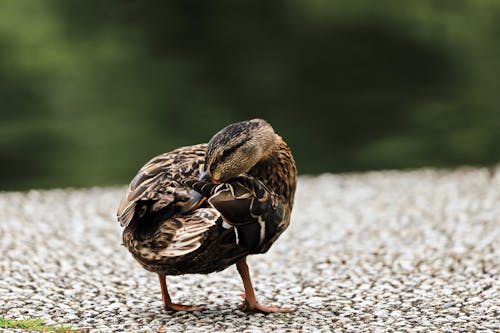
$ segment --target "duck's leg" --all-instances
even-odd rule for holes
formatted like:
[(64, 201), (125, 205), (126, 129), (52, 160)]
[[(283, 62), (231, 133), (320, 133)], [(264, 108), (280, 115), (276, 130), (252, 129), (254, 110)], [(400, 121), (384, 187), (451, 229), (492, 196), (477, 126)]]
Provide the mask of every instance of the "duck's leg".
[(271, 306), (267, 307), (262, 305), (257, 302), (251, 280), (248, 266), (246, 262), (246, 257), (236, 263), (237, 268), (243, 282), (245, 291), (245, 301), (243, 305), (243, 310), (252, 313), (262, 313), (266, 314), (271, 313), (290, 313), (295, 310), (289, 309), (285, 309), (277, 307)]
[(161, 290), (162, 295), (163, 307), (166, 310), (177, 311), (189, 311), (187, 312), (197, 311), (201, 310), (202, 307), (197, 305), (185, 305), (172, 303), (171, 299), (168, 292), (166, 281), (166, 275), (162, 274), (158, 274), (160, 282)]

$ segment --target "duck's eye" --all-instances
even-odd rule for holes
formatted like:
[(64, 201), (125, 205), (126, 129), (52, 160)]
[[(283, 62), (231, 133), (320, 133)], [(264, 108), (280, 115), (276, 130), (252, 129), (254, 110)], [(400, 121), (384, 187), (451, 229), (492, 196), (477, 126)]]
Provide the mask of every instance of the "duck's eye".
[(246, 141), (242, 141), (228, 148), (224, 149), (221, 155), (220, 154), (220, 159), (223, 160), (225, 159), (234, 153), (243, 146), (245, 145)]

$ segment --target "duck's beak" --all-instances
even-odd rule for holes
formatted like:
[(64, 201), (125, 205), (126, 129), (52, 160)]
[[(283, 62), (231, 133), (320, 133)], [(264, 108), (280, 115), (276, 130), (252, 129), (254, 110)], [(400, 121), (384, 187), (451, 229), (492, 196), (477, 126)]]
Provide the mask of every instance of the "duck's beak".
[(207, 171), (205, 170), (203, 170), (199, 176), (198, 178), (200, 181), (211, 182), (212, 182), (212, 180)]
[[(194, 210), (200, 206), (206, 199), (203, 195), (198, 192), (194, 190), (191, 190), (189, 194), (189, 199), (185, 204), (181, 210), (182, 212), (186, 212)], [(199, 175), (198, 180), (206, 182), (212, 182), (211, 178), (210, 177), (207, 172), (205, 170)]]
[(219, 184), (221, 183), (220, 179), (216, 177), (213, 174), (211, 175), (210, 176), (206, 170), (203, 170), (198, 178), (198, 180), (214, 184)]
[(189, 194), (189, 198), (184, 205), (181, 210), (183, 212), (187, 212), (192, 211), (199, 207), (206, 199), (203, 195), (196, 191), (192, 190), (191, 190)]

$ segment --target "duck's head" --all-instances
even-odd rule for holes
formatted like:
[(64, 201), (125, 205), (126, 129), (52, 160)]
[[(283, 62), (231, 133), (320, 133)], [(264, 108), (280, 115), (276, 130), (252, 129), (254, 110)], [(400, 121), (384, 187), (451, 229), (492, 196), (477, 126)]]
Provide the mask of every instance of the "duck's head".
[(265, 121), (261, 119), (253, 119), (247, 121), (231, 124), (216, 133), (209, 142), (207, 148), (205, 162), (205, 170), (200, 178), (216, 183), (224, 182), (247, 172), (256, 164), (260, 161), (268, 157), (274, 149), (277, 137), (272, 127)]
[[(272, 152), (275, 147), (278, 137), (271, 126), (265, 121), (261, 119), (253, 119), (247, 121), (231, 124), (221, 130), (212, 137), (207, 146), (204, 171), (200, 174), (199, 179), (207, 182), (218, 183), (222, 183), (241, 175), (247, 172), (260, 161), (267, 158)], [(193, 190), (189, 193), (189, 199), (181, 210), (185, 212), (195, 209), (206, 199), (199, 193)]]

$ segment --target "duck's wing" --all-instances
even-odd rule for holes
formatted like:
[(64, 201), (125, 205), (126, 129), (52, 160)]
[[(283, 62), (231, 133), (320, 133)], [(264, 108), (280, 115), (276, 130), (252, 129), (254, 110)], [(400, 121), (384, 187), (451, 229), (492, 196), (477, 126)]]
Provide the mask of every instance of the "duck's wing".
[(179, 257), (194, 251), (200, 247), (207, 234), (208, 229), (214, 225), (220, 216), (220, 214), (215, 208), (199, 208), (186, 215), (176, 215), (163, 219), (159, 216), (159, 228), (147, 238), (141, 239), (134, 237), (132, 233), (124, 233), (124, 242), (132, 252), (138, 254), (145, 259), (151, 261), (162, 260), (168, 257)]
[(252, 253), (259, 253), (268, 249), (267, 243), (277, 234), (280, 225), (284, 218), (284, 209), (282, 201), (267, 187), (266, 187), (259, 179), (249, 176), (241, 176), (227, 183), (217, 184), (213, 184), (202, 181), (194, 180), (187, 181), (186, 184), (191, 187), (196, 191), (208, 198), (209, 204), (219, 212), (226, 225), (234, 227), (237, 231), (237, 238), (239, 245), (244, 247)]
[(126, 227), (130, 222), (137, 212), (139, 217), (145, 214), (159, 211), (164, 208), (173, 203), (184, 201), (188, 199), (188, 189), (180, 182), (184, 179), (191, 177), (197, 177), (203, 167), (205, 154), (206, 144), (200, 144), (193, 146), (183, 147), (167, 153), (156, 156), (144, 165), (130, 183), (128, 189), (119, 206), (117, 214), (117, 219), (122, 226)]
[(206, 236), (206, 232), (211, 226), (215, 225), (216, 221), (220, 217), (220, 213), (216, 209), (210, 208), (200, 208), (187, 215), (180, 215), (171, 219), (165, 223), (163, 223), (157, 232), (158, 236), (163, 239), (168, 246), (164, 247), (160, 250), (159, 254), (165, 257), (171, 257), (182, 256), (199, 248), (203, 240)]

